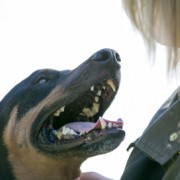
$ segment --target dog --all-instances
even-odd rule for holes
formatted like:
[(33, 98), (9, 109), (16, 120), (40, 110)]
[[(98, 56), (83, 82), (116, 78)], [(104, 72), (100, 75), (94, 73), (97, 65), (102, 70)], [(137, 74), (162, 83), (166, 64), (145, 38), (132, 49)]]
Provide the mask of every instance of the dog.
[(14, 87), (2, 100), (0, 104), (0, 179), (7, 180), (15, 179), (20, 180), (50, 180), (58, 179), (61, 180), (72, 180), (80, 176), (80, 166), (87, 158), (101, 154), (107, 153), (118, 147), (124, 138), (125, 133), (122, 127), (123, 122), (121, 120), (113, 122), (104, 119), (102, 116), (113, 100), (118, 90), (120, 82), (120, 57), (117, 52), (111, 49), (102, 49), (94, 54), (87, 60), (73, 70), (68, 70), (60, 71), (49, 69), (44, 69), (35, 71), (28, 77)]

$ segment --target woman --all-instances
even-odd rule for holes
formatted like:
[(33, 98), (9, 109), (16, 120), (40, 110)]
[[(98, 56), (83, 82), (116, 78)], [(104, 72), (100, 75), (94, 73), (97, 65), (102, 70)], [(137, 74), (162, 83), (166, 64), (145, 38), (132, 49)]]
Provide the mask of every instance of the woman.
[[(178, 87), (175, 91), (162, 106), (157, 112), (144, 132), (135, 142), (131, 144), (129, 148), (133, 147), (133, 150), (129, 158), (123, 174), (120, 180), (139, 180), (143, 179), (150, 180), (156, 180), (160, 179), (167, 180), (179, 180), (180, 178), (180, 137), (180, 88)], [(158, 43), (165, 45), (167, 54), (168, 72), (176, 72), (179, 70), (180, 52), (179, 48), (180, 46), (180, 0), (123, 0), (123, 4), (126, 12), (135, 28), (140, 32), (148, 48), (150, 57), (154, 59), (156, 47)], [(106, 178), (96, 173), (84, 173), (80, 179), (108, 180)]]
[[(121, 179), (124, 180), (142, 179), (146, 177), (146, 179), (160, 179), (169, 180), (180, 179), (180, 158), (179, 154), (180, 150), (180, 88), (178, 87), (175, 91), (162, 106), (152, 119), (149, 125), (145, 130), (142, 136), (135, 141), (132, 145), (134, 148), (130, 156)], [(149, 50), (150, 53), (154, 58), (157, 42), (166, 46), (168, 67), (169, 72), (176, 72), (179, 70), (180, 52), (179, 48), (180, 46), (180, 0), (124, 0), (123, 3), (126, 11), (132, 23), (142, 35)]]

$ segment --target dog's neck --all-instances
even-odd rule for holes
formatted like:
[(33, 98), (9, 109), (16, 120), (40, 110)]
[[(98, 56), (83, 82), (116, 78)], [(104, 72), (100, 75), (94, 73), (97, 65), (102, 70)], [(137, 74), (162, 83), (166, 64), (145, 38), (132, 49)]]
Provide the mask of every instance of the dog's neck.
[[(3, 143), (5, 148), (4, 154), (0, 154), (2, 156), (7, 156), (1, 160), (6, 162), (6, 164), (10, 164), (7, 171), (5, 168), (6, 173), (11, 167), (11, 171), (16, 180), (41, 180), (39, 179), (47, 180), (54, 180), (58, 179), (67, 180), (72, 180), (76, 178), (80, 175), (80, 167), (83, 161), (86, 160), (79, 157), (72, 157), (68, 156), (68, 157), (61, 156), (61, 152), (57, 157), (53, 154), (47, 154), (32, 146), (29, 140), (30, 132), (29, 134), (30, 129), (31, 125), (27, 125), (27, 122), (24, 122), (24, 120), (31, 120), (31, 116), (26, 115), (20, 123), (16, 121), (17, 108), (14, 108), (11, 114), (10, 119), (3, 133)], [(1, 166), (3, 166), (4, 162), (0, 162)], [(32, 115), (32, 111), (29, 111)]]
[(80, 176), (80, 167), (83, 161), (82, 159), (78, 158), (64, 158), (62, 159), (58, 158), (56, 159), (44, 156), (41, 154), (33, 152), (22, 152), (19, 154), (10, 154), (8, 158), (12, 166), (14, 175), (15, 175), (16, 179), (21, 180), (25, 180), (23, 179), (30, 180), (37, 180), (41, 179), (46, 180), (52, 179), (51, 180), (61, 179), (66, 180), (72, 180)]

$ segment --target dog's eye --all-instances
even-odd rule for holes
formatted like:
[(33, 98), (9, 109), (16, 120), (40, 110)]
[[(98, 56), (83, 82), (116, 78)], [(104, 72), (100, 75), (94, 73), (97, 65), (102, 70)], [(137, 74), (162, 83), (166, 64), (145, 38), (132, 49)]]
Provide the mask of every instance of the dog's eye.
[(43, 78), (42, 78), (38, 80), (37, 83), (42, 84), (46, 83), (48, 80), (49, 79)]

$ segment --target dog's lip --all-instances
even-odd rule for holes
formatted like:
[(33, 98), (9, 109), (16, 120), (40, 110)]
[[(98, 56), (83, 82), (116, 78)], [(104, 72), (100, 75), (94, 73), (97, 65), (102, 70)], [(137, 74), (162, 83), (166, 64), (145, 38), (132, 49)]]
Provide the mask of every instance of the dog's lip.
[[(92, 93), (92, 92), (94, 93), (96, 86), (100, 84), (101, 88), (101, 89), (96, 90), (96, 94), (92, 95), (94, 99), (92, 100), (91, 105), (93, 106), (89, 107), (85, 107), (85, 105), (83, 105), (81, 112), (78, 114), (82, 116), (86, 116), (89, 118), (96, 116), (94, 123), (100, 117), (98, 116), (102, 116), (107, 109), (109, 107), (103, 107), (103, 111), (102, 108), (102, 106), (106, 105), (105, 104), (109, 106), (111, 104), (112, 100), (116, 94), (118, 89), (118, 84), (116, 80), (112, 78), (107, 78), (109, 79), (101, 81), (97, 83), (95, 84), (97, 85), (92, 85), (81, 93), (81, 95), (70, 102), (67, 103), (60, 106), (61, 107), (50, 113), (55, 117), (58, 117), (62, 115), (59, 115), (65, 111), (66, 111), (68, 105), (75, 101), (75, 100), (80, 98), (81, 99), (80, 101), (84, 98), (81, 98), (84, 94), (84, 93), (88, 91)], [(108, 93), (112, 92), (111, 93), (111, 95), (106, 95), (106, 94), (102, 92), (105, 91)], [(101, 101), (103, 101), (108, 101), (105, 103)], [(78, 106), (78, 104), (75, 104), (75, 106)], [(72, 110), (74, 108), (73, 106)], [(106, 83), (106, 87), (105, 85)], [(77, 103), (79, 103), (78, 101)], [(85, 103), (87, 103), (86, 101)], [(75, 121), (77, 121), (76, 119)], [(79, 121), (81, 121), (80, 119)], [(85, 98), (86, 100), (86, 97)], [(100, 100), (101, 99), (103, 100)]]
[[(93, 129), (93, 125), (89, 128), (89, 132), (77, 137), (72, 138), (68, 139), (62, 139), (60, 140), (52, 133), (48, 137), (47, 133), (48, 125), (47, 122), (43, 129), (43, 125), (46, 121), (48, 117), (53, 115), (59, 109), (63, 110), (65, 105), (65, 111), (67, 111), (66, 107), (71, 104), (88, 91), (92, 90), (94, 85), (105, 82), (108, 84), (107, 93), (113, 92), (110, 96), (107, 94), (102, 94), (103, 98), (102, 106), (99, 112), (94, 117), (94, 123), (96, 123), (100, 115), (101, 117), (108, 108), (115, 96), (118, 90), (119, 86), (119, 76), (115, 75), (101, 78), (97, 81), (91, 82), (86, 83), (86, 87), (81, 90), (77, 88), (74, 92), (74, 90), (70, 93), (79, 93), (79, 95), (74, 97), (71, 99), (67, 99), (66, 103), (62, 103), (59, 99), (55, 104), (52, 104), (52, 107), (48, 108), (49, 110), (44, 113), (42, 120), (38, 124), (38, 126), (33, 127), (38, 129), (36, 129), (37, 135), (33, 134), (33, 144), (41, 150), (49, 154), (53, 154), (62, 156), (67, 156), (72, 150), (76, 154), (83, 151), (83, 153), (89, 149), (88, 147), (91, 146), (90, 150), (94, 148), (96, 149), (97, 145), (103, 149), (93, 152), (85, 153), (84, 157), (89, 157), (95, 154), (100, 154), (108, 152), (116, 148), (124, 138), (125, 134), (124, 130), (120, 126), (112, 128), (106, 128), (102, 129), (102, 128)], [(67, 124), (73, 122), (68, 120), (63, 126)], [(52, 132), (54, 130), (50, 128), (49, 132)], [(109, 143), (111, 144), (109, 147), (105, 145)], [(51, 136), (53, 139), (51, 142), (50, 136)], [(65, 150), (67, 154), (63, 154)], [(54, 141), (54, 136), (57, 139)], [(76, 104), (75, 102), (75, 106), (77, 106)], [(89, 123), (89, 118), (88, 121)]]
[[(85, 110), (81, 113), (88, 113), (87, 114), (87, 116), (91, 116), (92, 115), (90, 114), (95, 113), (95, 115), (93, 114), (92, 116), (95, 116), (93, 121), (94, 122), (92, 122), (89, 117), (86, 122), (82, 122), (77, 120), (68, 122), (58, 128), (56, 128), (56, 130), (62, 128), (64, 125), (64, 127), (68, 127), (69, 126), (74, 128), (79, 133), (88, 132), (94, 129), (95, 129), (96, 124), (98, 127), (98, 122), (97, 122), (100, 116), (104, 115), (103, 114), (107, 109), (107, 107), (106, 106), (104, 110), (98, 110), (100, 112), (94, 112), (95, 111), (94, 109), (92, 113), (89, 108), (85, 108), (81, 111)], [(101, 83), (102, 87), (101, 87), (105, 92), (105, 88), (107, 88), (107, 91), (110, 91), (111, 88), (112, 95), (110, 96), (114, 96), (117, 92), (118, 88), (118, 83), (115, 79), (111, 78), (107, 78), (109, 79), (101, 81), (97, 84)], [(49, 113), (45, 115), (56, 117), (61, 116), (60, 114), (66, 111), (66, 107), (69, 106), (67, 105), (73, 103), (71, 102), (66, 104), (62, 105), (58, 109), (54, 111), (50, 108), (51, 109)], [(43, 123), (45, 123), (47, 118), (42, 118), (45, 120), (41, 121), (41, 126), (38, 126), (39, 128), (37, 136), (38, 137), (41, 132), (43, 128)], [(54, 130), (51, 125), (52, 124), (46, 124), (45, 128), (50, 129), (54, 132), (58, 132), (57, 131), (53, 131)], [(100, 97), (102, 93), (101, 90), (97, 90), (96, 93), (95, 98)], [(90, 89), (91, 92), (93, 92), (96, 85), (92, 85), (87, 89)], [(107, 86), (107, 87), (104, 87), (103, 83), (104, 81)], [(107, 100), (109, 101), (108, 104), (110, 104), (112, 100)], [(80, 127), (81, 125), (81, 130), (76, 128), (78, 128), (78, 126)], [(86, 129), (82, 128), (84, 127), (88, 128)], [(86, 112), (85, 109), (86, 110), (88, 111)], [(104, 102), (103, 105), (104, 107)], [(98, 128), (101, 129), (103, 128)], [(46, 139), (48, 140), (47, 137)], [(101, 117), (100, 119), (102, 119)], [(109, 87), (109, 90), (108, 89)], [(86, 90), (85, 91), (86, 93)], [(122, 124), (121, 125), (122, 127)]]
[(118, 129), (118, 128), (122, 129), (123, 125), (123, 123), (122, 119), (119, 118), (117, 121), (112, 121), (102, 118), (104, 117), (99, 117), (99, 118), (96, 123), (92, 122), (73, 122), (69, 123), (57, 130), (54, 130), (53, 132), (60, 141), (63, 136), (67, 138), (70, 137), (70, 138), (79, 137), (88, 133), (94, 130), (101, 130), (99, 131), (106, 129), (116, 129), (114, 128)]
[(123, 123), (122, 119), (118, 119), (117, 121), (112, 121), (105, 119), (101, 117), (100, 116), (96, 123), (92, 122), (75, 122), (69, 123), (62, 127), (64, 127), (69, 128), (81, 134), (84, 134), (89, 132), (95, 129), (105, 129), (107, 127), (111, 128), (112, 127), (117, 127), (122, 128), (123, 124)]

